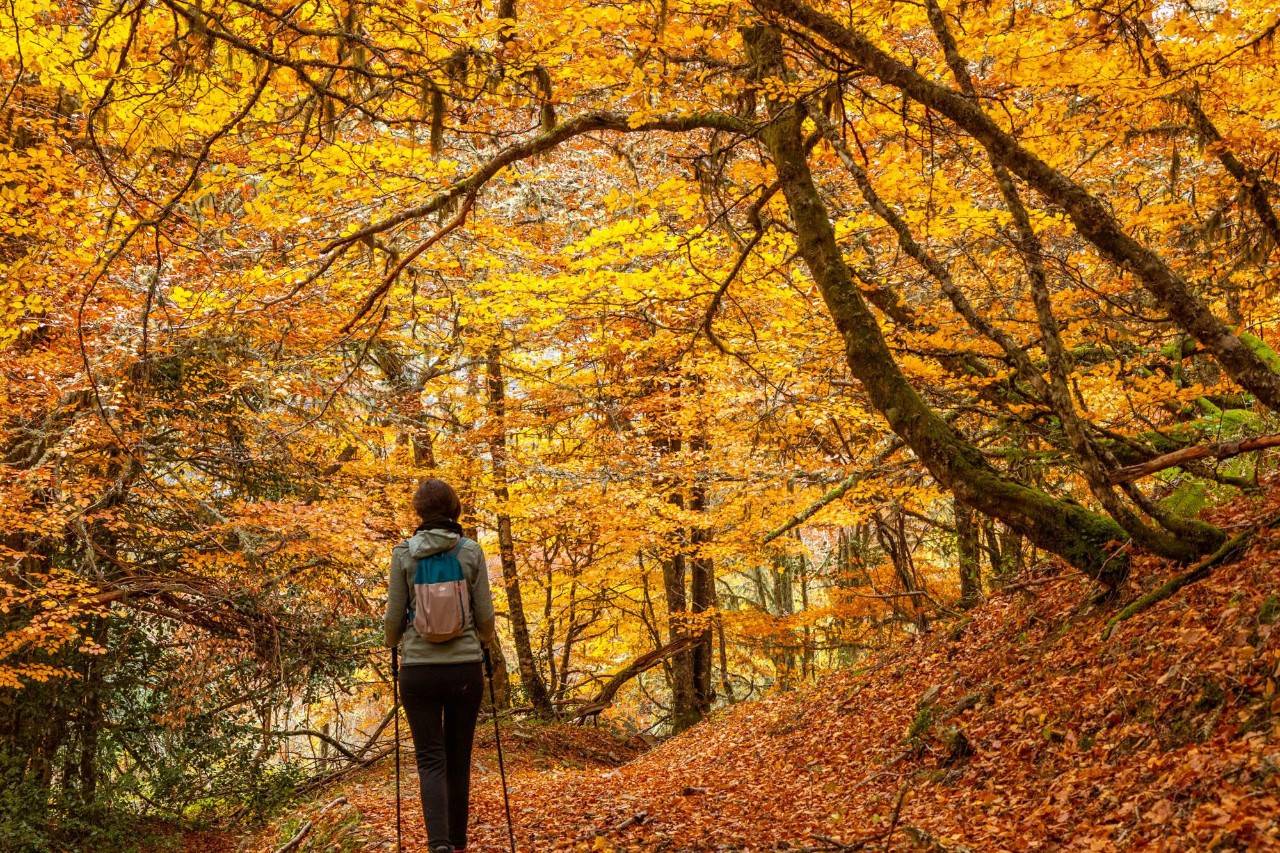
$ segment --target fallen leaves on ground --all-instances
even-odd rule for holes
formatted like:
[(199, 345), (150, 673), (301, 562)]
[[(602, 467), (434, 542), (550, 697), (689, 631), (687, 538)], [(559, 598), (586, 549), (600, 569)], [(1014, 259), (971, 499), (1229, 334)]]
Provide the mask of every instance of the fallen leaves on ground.
[[(873, 662), (806, 688), (734, 707), (630, 760), (634, 750), (599, 730), (510, 724), (504, 729), (513, 813), (520, 850), (840, 850), (875, 842), (897, 849), (1257, 849), (1280, 845), (1280, 646), (1275, 625), (1280, 614), (1279, 533), (1262, 533), (1244, 558), (1121, 625), (1107, 642), (1099, 635), (1118, 605), (1090, 603), (1091, 586), (1074, 573), (1029, 573), (961, 620), (953, 621)], [(360, 813), (363, 850), (389, 849), (394, 838), (394, 801), (389, 764), (316, 800), (344, 794)], [(506, 840), (491, 729), (480, 728), (474, 788), (473, 851), (504, 851)], [(404, 763), (406, 850), (425, 850), (410, 760)], [(1229, 507), (1216, 521), (1242, 526), (1273, 513), (1280, 496)], [(1176, 568), (1150, 559), (1139, 565), (1130, 598), (1166, 579)]]

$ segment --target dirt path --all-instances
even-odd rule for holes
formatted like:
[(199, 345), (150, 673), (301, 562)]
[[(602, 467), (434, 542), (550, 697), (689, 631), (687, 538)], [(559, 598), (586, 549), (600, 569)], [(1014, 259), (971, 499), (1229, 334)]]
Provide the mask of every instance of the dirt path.
[[(547, 811), (547, 802), (613, 775), (620, 766), (640, 755), (642, 746), (621, 741), (601, 730), (564, 725), (548, 726), (504, 724), (504, 750), (518, 850), (573, 849), (580, 838), (586, 849), (593, 849), (595, 827), (574, 828)], [(320, 794), (242, 845), (245, 850), (273, 851), (296, 835), (305, 820), (313, 825), (299, 845), (299, 850), (394, 851), (396, 834), (394, 765), (389, 761), (353, 775)], [(473, 768), (470, 850), (474, 853), (509, 850), (501, 787), (492, 729), (483, 725), (478, 732)], [(401, 764), (403, 850), (407, 853), (426, 851), (426, 837), (417, 789), (418, 781), (407, 734)], [(580, 822), (585, 816), (576, 813), (572, 818)]]

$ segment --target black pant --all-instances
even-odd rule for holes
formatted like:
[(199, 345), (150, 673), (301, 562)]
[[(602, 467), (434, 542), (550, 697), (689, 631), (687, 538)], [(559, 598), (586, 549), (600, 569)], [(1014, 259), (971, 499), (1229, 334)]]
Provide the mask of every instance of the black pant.
[(458, 850), (466, 847), (472, 743), (483, 693), (482, 663), (404, 665), (400, 669), (400, 691), (412, 734), (420, 783), (421, 802), (430, 845), (448, 841)]

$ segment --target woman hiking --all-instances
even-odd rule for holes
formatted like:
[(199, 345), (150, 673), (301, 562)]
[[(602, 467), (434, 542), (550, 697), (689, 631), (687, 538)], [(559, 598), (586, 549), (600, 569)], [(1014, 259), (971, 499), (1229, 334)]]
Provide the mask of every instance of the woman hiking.
[(452, 486), (434, 477), (421, 482), (413, 497), (413, 507), (420, 521), (413, 536), (392, 550), (384, 628), (386, 645), (400, 651), (399, 690), (412, 735), (430, 853), (459, 853), (466, 850), (472, 744), (483, 691), (483, 644), (494, 640), (494, 614), (485, 559), (479, 544), (465, 536), (459, 523), (460, 501)]

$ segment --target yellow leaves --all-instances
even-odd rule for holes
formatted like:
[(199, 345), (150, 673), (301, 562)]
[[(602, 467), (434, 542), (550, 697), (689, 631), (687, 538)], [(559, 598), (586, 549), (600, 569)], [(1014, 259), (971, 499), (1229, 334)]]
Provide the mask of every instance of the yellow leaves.
[[(9, 343), (23, 333), (32, 331), (38, 327), (38, 321), (32, 316), (44, 309), (44, 299), (39, 293), (25, 293), (19, 283), (11, 277), (0, 278), (0, 348)], [(23, 266), (19, 264), (9, 270), (15, 272)], [(0, 265), (0, 273), (6, 272)]]
[(21, 185), (0, 187), (0, 204), (9, 207), (16, 207), (30, 201), (31, 198), (28, 186), (19, 184)]
[(196, 315), (209, 315), (218, 313), (232, 305), (234, 298), (232, 294), (211, 288), (198, 292), (189, 289), (181, 285), (175, 285), (167, 292), (168, 299), (178, 308)]
[(630, 4), (594, 4), (586, 8), (577, 10), (586, 22), (603, 30), (610, 30), (637, 23), (643, 13), (637, 6)]
[(647, 123), (656, 120), (663, 114), (662, 110), (654, 108), (642, 108), (629, 113), (627, 121), (630, 128), (638, 128)]
[(644, 254), (669, 248), (675, 244), (675, 238), (663, 229), (658, 213), (652, 213), (641, 217), (619, 219), (608, 225), (593, 229), (588, 236), (566, 247), (565, 253), (577, 257), (572, 268), (578, 271), (594, 270), (613, 264), (629, 260), (636, 254)]
[(189, 309), (195, 306), (199, 300), (199, 295), (181, 286), (174, 286), (169, 293), (169, 298), (180, 308)]

